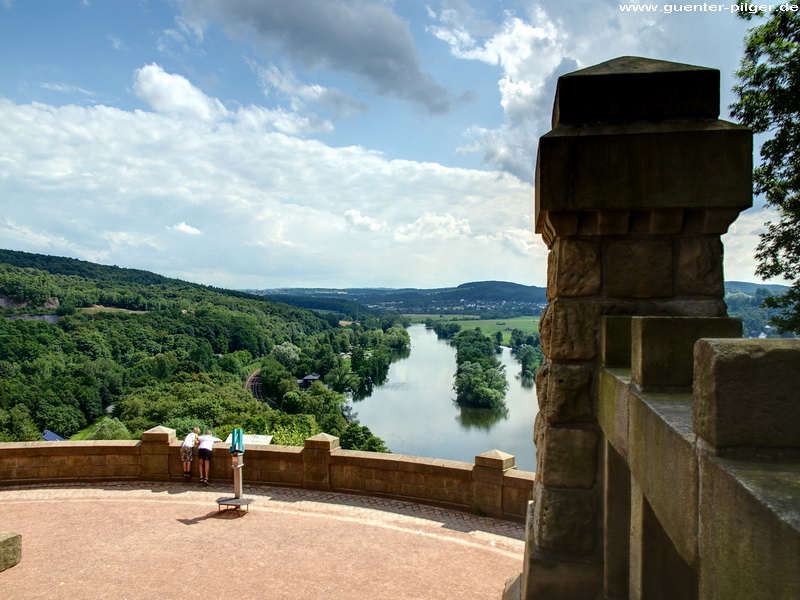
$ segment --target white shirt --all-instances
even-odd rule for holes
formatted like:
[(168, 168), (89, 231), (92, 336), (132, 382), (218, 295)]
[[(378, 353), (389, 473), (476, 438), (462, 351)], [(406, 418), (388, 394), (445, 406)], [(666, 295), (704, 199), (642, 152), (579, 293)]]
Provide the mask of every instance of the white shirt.
[(215, 442), (221, 442), (222, 440), (212, 435), (203, 435), (199, 436), (199, 445), (199, 449), (204, 449), (211, 450)]
[(197, 436), (194, 432), (190, 432), (185, 438), (182, 444), (182, 446), (192, 448), (196, 442)]

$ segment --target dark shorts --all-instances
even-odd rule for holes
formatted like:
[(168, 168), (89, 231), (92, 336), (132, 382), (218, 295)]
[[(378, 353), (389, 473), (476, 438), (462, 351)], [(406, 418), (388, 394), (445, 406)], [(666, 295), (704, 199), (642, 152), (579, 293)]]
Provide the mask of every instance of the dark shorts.
[(207, 449), (198, 449), (198, 456), (200, 460), (204, 460), (209, 461), (211, 460), (212, 452), (211, 450)]

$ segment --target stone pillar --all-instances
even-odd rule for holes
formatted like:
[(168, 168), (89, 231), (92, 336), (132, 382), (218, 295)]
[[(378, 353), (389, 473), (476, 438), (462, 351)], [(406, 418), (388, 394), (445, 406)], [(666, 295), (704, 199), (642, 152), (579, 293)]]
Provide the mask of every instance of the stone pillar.
[(331, 488), (330, 469), (330, 462), (331, 452), (340, 447), (339, 438), (325, 433), (321, 433), (306, 439), (304, 443), (304, 448), (302, 453), (303, 467), (303, 488), (326, 490)]
[(516, 468), (514, 456), (498, 450), (493, 450), (476, 456), (472, 474), (473, 502), (475, 506), (491, 517), (504, 518), (503, 501), (503, 480), (505, 472)]
[(141, 476), (142, 480), (170, 480), (169, 462), (170, 454), (170, 444), (176, 439), (175, 430), (161, 426), (158, 426), (142, 433), (141, 456), (142, 463)]
[[(535, 228), (549, 247), (547, 295), (549, 304), (541, 316), (540, 331), (545, 360), (536, 377), (540, 409), (534, 430), (538, 464), (531, 540), (527, 543), (522, 598), (594, 599), (604, 594), (605, 502), (614, 502), (614, 493), (604, 496), (603, 438), (597, 423), (596, 402), (599, 363), (598, 334), (603, 315), (641, 315), (698, 317), (725, 317), (721, 236), (740, 212), (751, 205), (752, 137), (748, 129), (719, 120), (719, 72), (712, 69), (625, 56), (559, 78), (553, 113), (553, 129), (540, 139), (536, 170)], [(610, 594), (624, 593), (624, 573), (616, 572)], [(611, 513), (623, 514), (631, 508), (623, 506)]]

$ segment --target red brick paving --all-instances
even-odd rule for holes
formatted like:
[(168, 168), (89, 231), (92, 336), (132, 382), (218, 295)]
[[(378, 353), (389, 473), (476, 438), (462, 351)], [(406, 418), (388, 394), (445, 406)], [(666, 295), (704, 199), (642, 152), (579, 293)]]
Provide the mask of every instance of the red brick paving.
[(0, 529), (23, 534), (23, 558), (20, 564), (0, 574), (0, 597), (35, 599), (55, 598), (82, 599), (214, 598), (295, 600), (316, 599), (336, 600), (371, 599), (379, 600), (500, 599), (505, 581), (522, 570), (523, 525), (429, 506), (381, 498), (267, 486), (246, 488), (244, 496), (256, 499), (248, 512), (218, 511), (215, 499), (233, 495), (229, 484), (205, 486), (181, 483), (121, 483), (0, 487)]

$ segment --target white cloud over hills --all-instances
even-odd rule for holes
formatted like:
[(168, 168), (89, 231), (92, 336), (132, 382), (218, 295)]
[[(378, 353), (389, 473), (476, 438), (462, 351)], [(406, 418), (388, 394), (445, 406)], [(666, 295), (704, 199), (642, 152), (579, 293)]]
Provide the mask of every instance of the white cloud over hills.
[[(303, 0), (259, 2), (248, 0), (151, 0), (120, 4), (55, 2), (46, 19), (29, 3), (0, 0), (0, 49), (10, 59), (0, 63), (0, 247), (62, 255), (152, 271), (225, 287), (330, 286), (443, 286), (485, 278), (545, 285), (546, 247), (533, 232), (533, 171), (538, 137), (548, 131), (557, 76), (621, 55), (638, 55), (715, 67), (722, 72), (723, 119), (746, 25), (731, 15), (623, 13), (612, 1), (434, 0), (429, 3), (402, 3), (379, 0)], [(753, 250), (768, 214), (761, 208), (748, 211), (725, 238), (727, 279), (753, 280)]]

